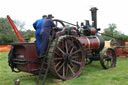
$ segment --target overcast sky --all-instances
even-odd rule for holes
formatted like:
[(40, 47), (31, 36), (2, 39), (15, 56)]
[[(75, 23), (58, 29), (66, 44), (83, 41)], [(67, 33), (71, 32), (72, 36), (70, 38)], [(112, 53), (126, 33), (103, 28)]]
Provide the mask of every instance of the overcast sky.
[(85, 20), (91, 20), (91, 14), (89, 10), (92, 7), (96, 7), (99, 9), (98, 12), (98, 18), (97, 16), (98, 22), (98, 27), (102, 29), (103, 32), (103, 29), (108, 27), (108, 24), (113, 23), (117, 24), (117, 30), (128, 35), (128, 0), (1, 0), (0, 5), (0, 17), (6, 17), (6, 15), (10, 15), (11, 18), (15, 20), (18, 20), (23, 21), (26, 23), (25, 28), (28, 29), (33, 29), (32, 25), (35, 20), (39, 19), (45, 14), (53, 14), (56, 19), (59, 19), (67, 21), (75, 24), (77, 21), (82, 22)]

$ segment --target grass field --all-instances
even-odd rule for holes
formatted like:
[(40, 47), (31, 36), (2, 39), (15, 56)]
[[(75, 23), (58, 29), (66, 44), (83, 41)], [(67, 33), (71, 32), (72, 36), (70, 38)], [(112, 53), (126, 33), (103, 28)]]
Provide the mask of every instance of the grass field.
[[(128, 58), (118, 58), (117, 61), (117, 67), (112, 69), (106, 70), (102, 69), (102, 68), (99, 62), (93, 62), (92, 64), (85, 66), (80, 76), (80, 77), (72, 79), (72, 80), (63, 81), (58, 83), (53, 83), (53, 79), (55, 79), (55, 77), (50, 74), (49, 74), (45, 85), (128, 85)], [(14, 85), (13, 83), (13, 79), (14, 79), (24, 74), (25, 75), (28, 73), (22, 73), (24, 72), (18, 73), (11, 72), (11, 70), (9, 66), (8, 65), (8, 53), (0, 53), (0, 85)], [(21, 84), (19, 85), (35, 85), (35, 83), (36, 77), (28, 77), (30, 78), (25, 78), (21, 79)]]

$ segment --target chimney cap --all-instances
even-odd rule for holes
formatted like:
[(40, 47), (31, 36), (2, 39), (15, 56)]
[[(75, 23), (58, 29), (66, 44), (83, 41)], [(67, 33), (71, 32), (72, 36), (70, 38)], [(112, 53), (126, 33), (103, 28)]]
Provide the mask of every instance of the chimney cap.
[(90, 10), (90, 11), (95, 12), (98, 10), (96, 7), (92, 7)]

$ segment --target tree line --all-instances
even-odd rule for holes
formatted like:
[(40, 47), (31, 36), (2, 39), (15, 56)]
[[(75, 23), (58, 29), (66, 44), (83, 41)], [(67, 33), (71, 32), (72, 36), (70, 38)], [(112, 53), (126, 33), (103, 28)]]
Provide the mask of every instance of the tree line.
[(125, 34), (118, 31), (117, 32), (117, 28), (116, 24), (112, 24), (114, 23), (110, 24), (109, 23), (108, 28), (105, 28), (103, 33), (102, 36), (105, 40), (119, 39), (121, 39), (125, 41), (128, 41), (128, 35), (125, 35)]
[[(0, 45), (7, 45), (15, 42), (19, 42), (19, 40), (18, 40), (14, 31), (7, 18), (0, 18)], [(24, 30), (24, 27), (25, 23), (23, 23), (17, 20), (13, 20), (17, 27), (19, 28), (20, 26), (20, 29), (18, 29), (23, 37), (23, 38), (27, 40), (30, 39), (30, 38), (35, 36), (35, 31), (31, 30)]]

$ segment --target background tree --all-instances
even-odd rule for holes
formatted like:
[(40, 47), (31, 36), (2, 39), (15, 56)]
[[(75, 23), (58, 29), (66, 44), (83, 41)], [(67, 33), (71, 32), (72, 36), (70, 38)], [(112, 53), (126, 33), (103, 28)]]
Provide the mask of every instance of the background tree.
[(10, 43), (14, 40), (17, 38), (14, 36), (13, 29), (12, 30), (11, 26), (8, 21), (7, 18), (0, 18), (0, 44), (6, 44)]
[(23, 31), (20, 31), (21, 35), (23, 36), (26, 41), (29, 41), (31, 37), (35, 37), (35, 31), (31, 30), (27, 30)]
[(128, 40), (128, 35), (126, 35), (116, 30), (117, 28), (116, 24), (110, 24), (109, 23), (108, 28), (105, 28), (103, 34), (102, 35), (105, 40), (111, 40), (112, 38), (119, 39), (120, 38), (126, 41)]
[[(19, 42), (12, 27), (11, 26), (7, 18), (0, 18), (0, 45), (3, 44), (1, 45), (9, 44), (15, 42)], [(35, 35), (34, 36), (35, 32), (36, 31), (29, 30), (25, 30), (24, 25), (26, 24), (23, 22), (21, 22), (17, 20), (14, 21), (17, 27), (17, 28), (21, 28), (19, 29), (17, 29), (21, 32), (21, 36), (22, 35), (24, 39), (29, 39), (30, 37), (34, 37)]]

